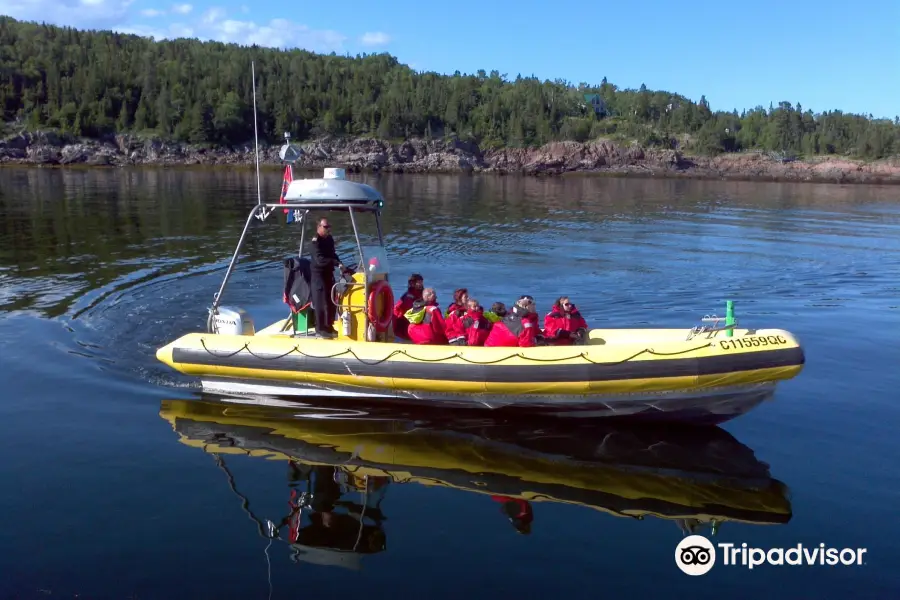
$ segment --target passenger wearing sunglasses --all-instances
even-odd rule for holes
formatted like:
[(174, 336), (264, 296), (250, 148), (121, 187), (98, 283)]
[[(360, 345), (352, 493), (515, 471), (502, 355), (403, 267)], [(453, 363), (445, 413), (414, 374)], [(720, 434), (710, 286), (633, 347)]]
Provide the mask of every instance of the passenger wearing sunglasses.
[(544, 335), (548, 344), (557, 345), (570, 345), (578, 341), (584, 341), (588, 327), (586, 322), (576, 307), (567, 296), (561, 296), (554, 304), (550, 312), (544, 318)]
[(490, 334), (484, 344), (487, 347), (532, 347), (538, 345), (540, 330), (534, 300), (530, 295), (523, 295), (516, 302), (509, 313), (501, 320), (493, 324)]

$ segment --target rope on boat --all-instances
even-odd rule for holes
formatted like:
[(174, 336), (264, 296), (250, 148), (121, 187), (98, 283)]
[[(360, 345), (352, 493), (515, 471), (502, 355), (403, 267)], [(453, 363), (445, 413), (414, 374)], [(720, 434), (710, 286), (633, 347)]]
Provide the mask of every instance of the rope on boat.
[(254, 353), (249, 347), (249, 341), (235, 352), (217, 353), (209, 349), (205, 343), (205, 339), (201, 337), (201, 345), (206, 352), (217, 358), (229, 358), (245, 351), (254, 357), (263, 360), (277, 360), (295, 353), (310, 359), (326, 360), (348, 355), (352, 356), (359, 362), (368, 366), (373, 366), (381, 364), (389, 360), (395, 356), (402, 355), (416, 361), (428, 363), (438, 363), (447, 361), (457, 358), (469, 364), (482, 365), (488, 365), (497, 364), (516, 357), (529, 361), (540, 363), (552, 363), (569, 361), (580, 358), (591, 364), (617, 365), (630, 361), (644, 354), (659, 356), (673, 356), (695, 352), (714, 345), (711, 341), (698, 347), (672, 352), (659, 352), (650, 348), (646, 348), (622, 360), (613, 362), (599, 361), (594, 361), (584, 351), (573, 356), (558, 358), (539, 358), (525, 355), (519, 352), (495, 360), (483, 361), (477, 361), (467, 358), (458, 352), (448, 356), (435, 359), (428, 359), (415, 356), (411, 354), (404, 349), (394, 350), (382, 359), (368, 360), (359, 357), (351, 347), (330, 355), (323, 356), (310, 354), (300, 350), (299, 345), (282, 354), (274, 356), (264, 356)]

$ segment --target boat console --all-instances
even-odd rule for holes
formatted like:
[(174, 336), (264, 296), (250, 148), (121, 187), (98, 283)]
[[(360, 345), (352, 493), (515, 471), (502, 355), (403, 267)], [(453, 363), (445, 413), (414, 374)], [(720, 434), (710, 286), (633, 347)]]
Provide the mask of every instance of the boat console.
[[(338, 340), (393, 342), (392, 317), (394, 295), (389, 282), (390, 268), (382, 232), (381, 217), (384, 201), (382, 194), (371, 185), (347, 180), (344, 168), (325, 168), (322, 177), (293, 179), (293, 164), (302, 154), (302, 150), (287, 143), (281, 148), (280, 155), (286, 166), (281, 198), (279, 203), (258, 203), (251, 211), (219, 290), (215, 295), (207, 323), (207, 333), (232, 335), (257, 335), (251, 317), (240, 307), (221, 306), (222, 295), (231, 275), (251, 224), (266, 221), (274, 212), (285, 214), (287, 222), (297, 224), (300, 229), (300, 259), (304, 258), (307, 224), (322, 212), (339, 211), (349, 215), (357, 252), (357, 263), (352, 273), (341, 273), (331, 291), (337, 311), (334, 327), (338, 332)], [(297, 306), (289, 302), (291, 317), (278, 324), (278, 332), (296, 337), (314, 337), (312, 303)], [(377, 243), (363, 244), (357, 222), (358, 218), (374, 218), (377, 231)]]

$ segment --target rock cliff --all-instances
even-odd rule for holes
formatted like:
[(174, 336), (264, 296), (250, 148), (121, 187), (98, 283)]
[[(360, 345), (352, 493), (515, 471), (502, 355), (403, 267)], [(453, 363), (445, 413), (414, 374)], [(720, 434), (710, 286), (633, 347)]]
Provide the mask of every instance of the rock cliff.
[[(482, 173), (552, 175), (577, 172), (681, 177), (855, 183), (900, 183), (900, 158), (871, 162), (825, 157), (814, 160), (786, 162), (762, 153), (725, 154), (715, 157), (690, 157), (677, 151), (620, 144), (603, 140), (587, 142), (553, 142), (538, 148), (481, 149), (477, 145), (453, 139), (433, 140), (410, 140), (396, 143), (368, 138), (327, 137), (297, 144), (304, 151), (296, 164), (299, 168), (344, 167), (351, 171), (375, 171), (421, 173)], [(11, 164), (124, 166), (131, 165), (253, 165), (255, 160), (252, 143), (230, 148), (193, 145), (125, 134), (103, 139), (79, 139), (52, 132), (19, 133), (0, 141), (0, 163)], [(261, 146), (260, 159), (262, 164), (279, 165), (278, 146)]]

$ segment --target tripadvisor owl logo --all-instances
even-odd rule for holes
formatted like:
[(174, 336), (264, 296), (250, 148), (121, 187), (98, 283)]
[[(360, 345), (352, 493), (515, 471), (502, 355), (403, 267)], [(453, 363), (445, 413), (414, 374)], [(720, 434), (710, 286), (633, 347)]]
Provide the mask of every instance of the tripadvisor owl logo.
[(680, 570), (688, 575), (694, 576), (703, 575), (709, 572), (716, 563), (716, 552), (714, 546), (706, 537), (698, 535), (691, 535), (682, 539), (676, 547), (675, 554), (675, 561)]
[[(720, 562), (722, 566), (742, 566), (751, 570), (762, 565), (783, 566), (783, 565), (854, 566), (865, 565), (864, 556), (867, 552), (867, 548), (844, 548), (826, 547), (823, 542), (815, 546), (805, 546), (801, 544), (786, 548), (774, 548), (764, 549), (750, 546), (746, 543), (737, 544), (729, 542), (719, 542), (718, 546)], [(700, 535), (690, 535), (681, 540), (675, 549), (675, 562), (679, 569), (687, 575), (695, 576), (707, 574), (717, 562), (717, 550), (711, 541)]]

